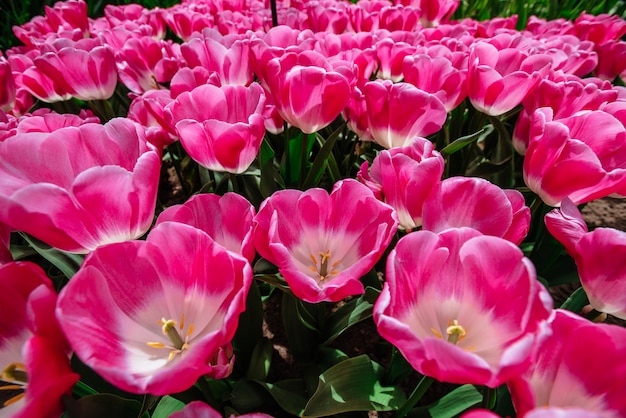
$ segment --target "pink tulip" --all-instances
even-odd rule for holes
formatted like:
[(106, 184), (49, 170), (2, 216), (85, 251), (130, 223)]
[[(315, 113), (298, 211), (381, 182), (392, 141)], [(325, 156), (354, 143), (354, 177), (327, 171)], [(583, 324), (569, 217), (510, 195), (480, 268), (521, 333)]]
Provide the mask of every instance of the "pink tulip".
[(0, 92), (0, 110), (7, 112), (11, 111), (15, 107), (16, 93), (16, 87), (14, 78), (8, 61), (0, 54), (0, 85), (4, 86)]
[(451, 177), (435, 185), (423, 204), (422, 215), (423, 229), (438, 233), (450, 228), (470, 227), (479, 231), (483, 234), (501, 237), (516, 244), (520, 244), (526, 236), (530, 227), (530, 210), (525, 204), (523, 195), (515, 190), (504, 190), (484, 179), (468, 177)]
[(152, 145), (147, 144), (141, 128), (127, 119), (113, 119), (105, 125), (93, 124), (62, 128), (50, 134), (35, 132), (15, 135), (0, 142), (0, 170), (3, 180), (0, 184), (0, 220), (15, 229), (26, 232), (50, 245), (69, 252), (86, 253), (105, 243), (122, 241), (139, 237), (147, 231), (153, 219), (160, 168), (160, 155)]
[(396, 42), (389, 38), (385, 38), (375, 43), (374, 48), (378, 64), (378, 69), (375, 76), (380, 79), (390, 80), (394, 82), (402, 81), (403, 77), (403, 62), (404, 58), (415, 53), (416, 47), (403, 42)]
[(420, 21), (421, 13), (420, 9), (416, 7), (397, 5), (390, 5), (381, 9), (379, 16), (379, 25), (380, 29), (385, 29), (391, 32), (400, 31), (418, 33), (421, 28)]
[(422, 225), (422, 208), (424, 203), (431, 191), (441, 180), (444, 168), (444, 160), (440, 153), (434, 150), (434, 145), (428, 140), (419, 138), (409, 146), (382, 151), (376, 156), (368, 174), (368, 161), (363, 163), (358, 174), (358, 179), (372, 190), (375, 196), (395, 209), (401, 227), (409, 231)]
[(194, 37), (187, 42), (181, 45), (181, 53), (188, 66), (192, 68), (200, 66), (211, 72), (216, 72), (223, 85), (232, 84), (248, 85), (255, 79), (250, 62), (250, 40), (245, 36), (233, 35), (223, 36), (213, 29), (207, 29), (202, 32), (202, 36)]
[(267, 63), (266, 73), (268, 89), (276, 104), (279, 113), (283, 119), (306, 134), (314, 133), (330, 124), (341, 112), (347, 104), (350, 94), (350, 81), (353, 76), (352, 69), (346, 69), (345, 74), (334, 69), (321, 54), (313, 51), (304, 51), (299, 53), (289, 52), (278, 58), (274, 58)]
[(294, 295), (307, 302), (338, 301), (348, 296), (364, 293), (364, 288), (359, 279), (374, 266), (393, 237), (398, 224), (396, 216), (391, 207), (377, 200), (368, 188), (354, 180), (348, 179), (336, 183), (330, 195), (323, 189), (310, 189), (304, 192), (296, 190), (284, 190), (276, 192), (263, 202), (254, 221), (254, 243), (259, 254), (278, 267)]
[(128, 110), (128, 118), (144, 126), (147, 140), (154, 145), (158, 149), (162, 149), (166, 146), (174, 142), (178, 139), (175, 133), (171, 128), (165, 117), (164, 112), (165, 107), (173, 101), (168, 90), (150, 90), (141, 95), (134, 98)]
[(212, 194), (203, 194), (195, 195), (183, 204), (169, 207), (159, 215), (155, 225), (169, 221), (178, 222), (193, 226), (203, 231), (219, 244), (227, 249), (243, 256), (251, 263), (254, 259), (255, 251), (252, 239), (252, 224), (255, 213), (254, 207), (243, 197), (235, 193), (227, 193), (223, 196)]
[(20, 26), (14, 26), (13, 31), (18, 39), (28, 46), (32, 46), (46, 42), (48, 36), (60, 35), (64, 32), (74, 33), (76, 37), (75, 40), (86, 37), (88, 30), (87, 2), (80, 0), (57, 1), (52, 8), (48, 6), (44, 7), (45, 16), (36, 16), (28, 22)]
[(594, 44), (590, 41), (582, 41), (574, 35), (559, 35), (548, 38), (542, 39), (537, 49), (542, 51), (552, 59), (552, 69), (555, 71), (562, 71), (567, 74), (577, 75), (581, 77), (585, 76), (595, 69), (598, 64), (598, 55), (594, 50)]
[(553, 111), (549, 108), (541, 108), (535, 111), (530, 132), (530, 140), (524, 163), (524, 181), (529, 188), (540, 196), (545, 203), (552, 206), (559, 206), (564, 197), (568, 197), (578, 205), (620, 191), (626, 174), (626, 129), (622, 123), (609, 113), (602, 111), (583, 111), (569, 117), (557, 120), (553, 119)]
[(434, 57), (424, 54), (416, 54), (404, 58), (402, 65), (402, 72), (404, 75), (404, 81), (413, 85), (420, 89), (436, 96), (443, 104), (446, 112), (450, 112), (466, 98), (467, 94), (467, 87), (466, 83), (467, 73), (467, 69), (459, 69), (453, 66), (452, 62), (448, 58), (442, 57)]
[(77, 356), (90, 367), (114, 385), (129, 392), (162, 395), (185, 391), (204, 375), (214, 376), (215, 371), (211, 361), (223, 345), (230, 343), (237, 327), (240, 313), (245, 310), (245, 300), (252, 278), (252, 269), (246, 260), (217, 244), (202, 230), (177, 222), (163, 222), (152, 230), (145, 241), (131, 241), (103, 246), (88, 255), (80, 269), (60, 294), (56, 314)]
[[(557, 309), (552, 322), (552, 334), (537, 346), (538, 356), (530, 369), (521, 375), (513, 378), (507, 383), (517, 412), (522, 416), (542, 416), (535, 413), (526, 413), (536, 408), (550, 407), (580, 409), (588, 412), (587, 416), (617, 417), (626, 415), (626, 400), (623, 395), (626, 388), (626, 365), (623, 360), (626, 349), (626, 330), (619, 326), (593, 323), (569, 312)], [(598, 371), (602, 372), (603, 378), (598, 379)]]
[[(59, 49), (55, 51), (47, 52), (34, 59), (34, 65), (41, 76), (49, 78), (57, 89), (81, 100), (101, 100), (110, 98), (113, 94), (117, 83), (117, 73), (113, 51), (108, 47), (99, 45), (97, 41), (90, 39), (86, 39), (72, 44), (58, 43)], [(26, 87), (30, 90), (32, 94), (43, 100), (46, 98), (38, 96), (36, 89), (35, 90), (30, 82)]]
[(149, 10), (138, 4), (131, 4), (119, 5), (107, 4), (104, 8), (104, 14), (112, 28), (131, 22), (141, 25), (146, 25), (150, 27), (152, 35), (155, 39), (163, 39), (166, 34), (165, 22), (160, 9), (156, 8)]
[(344, 33), (348, 27), (349, 23), (349, 19), (347, 3), (330, 0), (308, 2), (304, 8), (310, 23), (310, 29), (316, 32), (325, 32), (339, 34)]
[[(223, 415), (219, 412), (215, 410), (210, 406), (201, 401), (193, 401), (188, 404), (180, 411), (175, 412), (169, 416), (172, 418), (223, 418)], [(273, 418), (269, 415), (261, 413), (249, 413), (247, 414), (238, 415), (238, 417), (245, 418)], [(228, 418), (235, 418), (235, 414), (231, 414)]]
[(253, 83), (249, 86), (231, 85), (220, 87), (208, 84), (196, 88), (190, 92), (182, 93), (165, 109), (171, 125), (175, 127), (182, 145), (191, 157), (201, 165), (211, 170), (229, 172), (239, 174), (245, 172), (257, 155), (265, 133), (263, 112), (265, 101), (265, 95), (261, 86), (257, 83)]
[(441, 101), (434, 95), (427, 93), (408, 83), (400, 83), (394, 84), (388, 80), (375, 80), (365, 84), (362, 89), (367, 106), (367, 115), (370, 133), (377, 143), (387, 149), (410, 145), (418, 137), (425, 137), (438, 131), (443, 125), (447, 117), (446, 111)]
[(69, 346), (54, 316), (54, 312), (57, 296), (50, 280), (39, 266), (26, 262), (12, 262), (0, 266), (0, 302), (3, 307), (4, 313), (0, 319), (0, 363), (2, 370), (0, 378), (22, 392), (10, 399), (4, 398), (2, 413), (15, 418), (27, 418), (36, 417), (49, 418), (58, 417), (63, 411), (62, 396), (70, 395), (72, 388), (80, 377), (71, 370), (69, 359)]
[(535, 87), (551, 67), (551, 59), (545, 54), (530, 55), (520, 50), (513, 48), (505, 48), (500, 50), (490, 43), (484, 42), (478, 42), (473, 47), (470, 53), (467, 82), (469, 100), (476, 109), (488, 115), (499, 116), (511, 110), (522, 102), (522, 101)]
[(533, 344), (547, 331), (547, 320), (552, 309), (552, 300), (546, 289), (537, 281), (534, 267), (518, 247), (502, 238), (482, 235), (476, 230), (463, 228), (447, 230), (438, 234), (424, 230), (411, 233), (402, 238), (388, 257), (386, 281), (382, 292), (374, 306), (374, 317), (379, 333), (396, 347), (417, 371), (440, 381), (484, 385), (494, 388), (525, 371), (532, 363)]
[(594, 83), (578, 77), (554, 74), (554, 77), (542, 79), (536, 88), (523, 100), (523, 108), (517, 120), (513, 134), (513, 144), (517, 152), (524, 155), (527, 150), (533, 113), (541, 107), (550, 107), (554, 113), (554, 119), (562, 119), (573, 115), (581, 110), (598, 110), (603, 103), (610, 102), (617, 100), (618, 92), (611, 89), (611, 85), (607, 83), (606, 88), (601, 87)]
[(217, 86), (221, 86), (222, 84), (219, 76), (216, 72), (212, 72), (202, 67), (194, 67), (193, 69), (186, 67), (182, 67), (173, 75), (170, 85), (170, 94), (173, 99), (177, 98), (181, 93), (190, 91), (199, 86), (206, 84), (211, 84)]
[(90, 111), (81, 111), (80, 115), (68, 114), (60, 114), (45, 108), (40, 108), (30, 115), (26, 115), (20, 118), (19, 123), (16, 130), (16, 134), (34, 132), (51, 133), (59, 129), (71, 126), (77, 127), (89, 123), (100, 123), (100, 120)]
[(177, 36), (184, 41), (188, 41), (195, 32), (199, 33), (206, 28), (214, 27), (215, 23), (214, 13), (211, 12), (209, 3), (189, 2), (183, 4), (178, 4), (163, 10), (163, 16), (167, 25), (174, 33)]
[(568, 252), (574, 259), (578, 268), (581, 284), (589, 298), (591, 306), (598, 311), (607, 313), (626, 320), (626, 257), (626, 233), (612, 228), (598, 228), (589, 232), (581, 214), (574, 204), (566, 198), (559, 210), (554, 210), (546, 215), (545, 221), (549, 231), (554, 236), (564, 245)]
[(424, 27), (435, 27), (444, 22), (448, 21), (460, 4), (460, 0), (396, 0), (395, 3), (419, 8), (421, 15), (420, 21)]
[(626, 21), (616, 15), (602, 14), (598, 15), (594, 15), (583, 12), (574, 22), (574, 26), (573, 31), (576, 36), (583, 40), (589, 40), (593, 42), (597, 45), (602, 45), (611, 41), (616, 41), (626, 34)]
[(350, 20), (350, 24), (356, 33), (366, 32), (371, 32), (379, 29), (379, 15), (382, 8), (389, 6), (389, 2), (384, 0), (362, 0), (351, 5), (348, 12)]
[(599, 62), (597, 67), (594, 71), (595, 75), (603, 79), (611, 81), (626, 70), (626, 42), (622, 41), (612, 41), (597, 47), (598, 57)]
[(140, 94), (150, 90), (161, 88), (159, 83), (168, 83), (181, 66), (182, 58), (180, 54), (180, 46), (170, 41), (156, 40), (148, 36), (143, 37), (128, 39), (123, 48), (117, 51), (115, 57), (119, 74), (120, 81), (133, 92)]
[(10, 245), (11, 229), (6, 225), (0, 222), (0, 265), (13, 261), (13, 257), (10, 249)]

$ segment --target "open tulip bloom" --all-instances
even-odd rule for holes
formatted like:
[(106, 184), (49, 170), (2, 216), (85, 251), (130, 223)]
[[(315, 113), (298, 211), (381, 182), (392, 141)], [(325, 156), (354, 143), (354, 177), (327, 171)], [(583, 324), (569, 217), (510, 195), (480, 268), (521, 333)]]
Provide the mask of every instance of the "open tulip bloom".
[(534, 268), (518, 247), (499, 237), (485, 236), (472, 228), (447, 229), (438, 234), (428, 231), (416, 231), (402, 238), (388, 257), (386, 282), (382, 292), (374, 307), (374, 318), (380, 334), (398, 348), (413, 367), (421, 373), (441, 381), (464, 384), (469, 383), (496, 387), (527, 369), (532, 362), (534, 342), (548, 331), (547, 320), (552, 309), (552, 301), (546, 289), (537, 281)]
[(324, 301), (339, 301), (348, 296), (364, 293), (364, 286), (358, 279), (372, 268), (381, 256), (395, 233), (398, 225), (396, 214), (391, 207), (377, 200), (368, 188), (354, 180), (348, 179), (337, 183), (330, 194), (321, 189), (312, 189), (305, 191), (287, 190), (276, 192), (262, 204), (255, 219), (254, 241), (258, 252), (265, 258), (275, 264), (295, 295), (305, 301), (313, 303)]
[(200, 376), (216, 374), (211, 362), (222, 346), (230, 342), (237, 326), (239, 315), (245, 308), (245, 300), (253, 275), (248, 261), (216, 243), (204, 231), (178, 222), (164, 222), (151, 231), (146, 241), (130, 241), (101, 247), (87, 257), (81, 269), (59, 295), (57, 315), (72, 347), (81, 360), (110, 382), (129, 392), (161, 395), (179, 392), (188, 389)]

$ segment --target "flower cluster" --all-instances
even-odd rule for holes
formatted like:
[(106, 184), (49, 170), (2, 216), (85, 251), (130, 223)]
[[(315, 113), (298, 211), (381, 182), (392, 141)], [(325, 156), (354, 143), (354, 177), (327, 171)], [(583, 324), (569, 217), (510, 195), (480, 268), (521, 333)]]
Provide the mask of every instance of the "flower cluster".
[[(626, 21), (615, 16), (582, 14), (576, 21), (529, 19), (521, 31), (516, 17), (484, 21), (451, 19), (460, 0), (272, 1), (272, 7), (259, 0), (186, 0), (169, 8), (147, 9), (139, 5), (105, 6), (103, 17), (89, 18), (84, 0), (66, 0), (13, 31), (23, 45), (0, 53), (0, 297), (5, 310), (0, 323), (1, 407), (17, 417), (57, 417), (66, 409), (72, 417), (108, 402), (130, 408), (137, 396), (149, 395), (135, 416), (212, 417), (224, 414), (326, 416), (352, 411), (382, 410), (407, 415), (433, 380), (462, 385), (449, 394), (456, 415), (481, 404), (467, 417), (504, 413), (502, 395), (519, 416), (624, 416), (626, 329), (583, 319), (585, 310), (626, 319), (626, 233), (612, 228), (589, 230), (576, 205), (609, 196), (626, 196), (626, 88)], [(270, 378), (273, 349), (262, 306), (282, 292), (281, 315), (289, 347), (288, 360), (304, 377), (277, 381)], [(368, 357), (350, 356), (333, 344), (344, 331), (368, 320), (389, 353), (383, 365)], [(548, 290), (566, 275), (582, 285), (559, 310)], [(412, 373), (424, 377), (408, 398), (400, 387)], [(570, 261), (567, 272), (556, 272), (564, 259)], [(128, 399), (106, 397), (109, 390)]]

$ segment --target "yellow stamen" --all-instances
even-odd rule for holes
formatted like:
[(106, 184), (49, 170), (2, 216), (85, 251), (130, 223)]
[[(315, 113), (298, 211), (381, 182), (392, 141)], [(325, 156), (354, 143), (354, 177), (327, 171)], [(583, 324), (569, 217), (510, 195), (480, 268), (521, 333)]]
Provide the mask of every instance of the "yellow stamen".
[(12, 363), (3, 368), (1, 376), (3, 380), (20, 382), (27, 383), (28, 379), (27, 373), (24, 364), (20, 363)]
[(19, 390), (24, 389), (24, 386), (20, 385), (3, 385), (5, 386), (0, 386), (0, 390)]
[(441, 339), (443, 338), (440, 332), (436, 330), (437, 329), (431, 327), (430, 329), (437, 338)]
[(160, 342), (147, 342), (146, 344), (151, 347), (154, 348), (165, 348), (165, 344), (164, 344)]
[(319, 262), (318, 266), (318, 259), (313, 254), (309, 254), (310, 259), (313, 263), (307, 267), (313, 272), (319, 274), (319, 281), (321, 282), (325, 280), (330, 276), (339, 274), (340, 270), (336, 269), (342, 261), (338, 260), (331, 264), (330, 263), (332, 256), (329, 249), (325, 252), (318, 252)]
[(25, 395), (25, 393), (20, 393), (11, 398), (7, 400), (3, 403), (3, 407), (9, 406), (10, 405), (22, 399)]

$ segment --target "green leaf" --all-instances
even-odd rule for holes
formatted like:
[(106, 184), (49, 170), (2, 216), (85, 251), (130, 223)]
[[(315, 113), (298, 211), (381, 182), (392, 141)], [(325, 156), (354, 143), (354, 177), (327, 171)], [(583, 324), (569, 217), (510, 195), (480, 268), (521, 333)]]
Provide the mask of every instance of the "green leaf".
[(247, 379), (243, 379), (235, 382), (230, 395), (230, 399), (233, 407), (240, 413), (248, 413), (257, 410), (266, 403), (267, 397), (262, 388), (255, 384), (255, 382)]
[(338, 138), (344, 129), (347, 122), (343, 122), (325, 141), (320, 135), (315, 136), (321, 147), (314, 160), (311, 167), (306, 176), (303, 183), (303, 189), (315, 187), (319, 184), (327, 163), (327, 161)]
[(269, 383), (261, 381), (254, 381), (267, 391), (283, 410), (295, 416), (301, 416), (304, 411), (307, 400), (305, 393), (305, 386), (302, 379), (289, 379), (273, 383)]
[(584, 288), (580, 287), (570, 295), (570, 297), (562, 304), (560, 308), (571, 311), (571, 312), (578, 313), (582, 311), (583, 307), (589, 304), (589, 300)]
[(50, 246), (47, 244), (25, 233), (20, 233), (20, 234), (34, 250), (57, 268), (66, 276), (68, 280), (77, 272), (81, 265), (84, 258), (84, 255), (75, 254), (66, 252)]
[(446, 418), (453, 418), (464, 411), (481, 403), (483, 397), (479, 390), (474, 385), (463, 385), (450, 392), (434, 403), (430, 405), (413, 409), (407, 416), (410, 418), (423, 418), (427, 417)]
[(162, 397), (152, 415), (152, 418), (168, 418), (172, 413), (177, 411), (182, 410), (185, 404), (173, 397), (165, 395), (167, 396)]
[(248, 370), (247, 377), (254, 380), (264, 380), (267, 378), (271, 364), (273, 351), (273, 347), (271, 341), (265, 337), (259, 340), (252, 353)]
[(325, 345), (329, 344), (342, 333), (351, 326), (359, 322), (372, 316), (373, 306), (380, 292), (371, 287), (367, 287), (364, 294), (347, 302), (328, 317), (325, 322), (322, 336), (323, 344)]
[(441, 150), (441, 154), (446, 155), (450, 155), (460, 150), (470, 144), (484, 138), (492, 133), (494, 129), (493, 126), (489, 125), (474, 133), (466, 136), (461, 137), (452, 142), (445, 147)]
[(383, 387), (380, 382), (384, 371), (380, 365), (372, 361), (364, 354), (344, 361), (330, 368), (320, 375), (317, 389), (306, 405), (303, 416), (308, 417), (321, 417), (351, 411), (368, 411), (372, 410), (383, 411), (397, 410), (406, 400), (404, 393), (397, 387)]
[(142, 404), (135, 400), (125, 399), (121, 397), (109, 394), (96, 394), (83, 397), (77, 400), (69, 397), (63, 398), (68, 418), (108, 418), (112, 417), (121, 418), (133, 418), (144, 417), (149, 418), (148, 412), (141, 414)]

